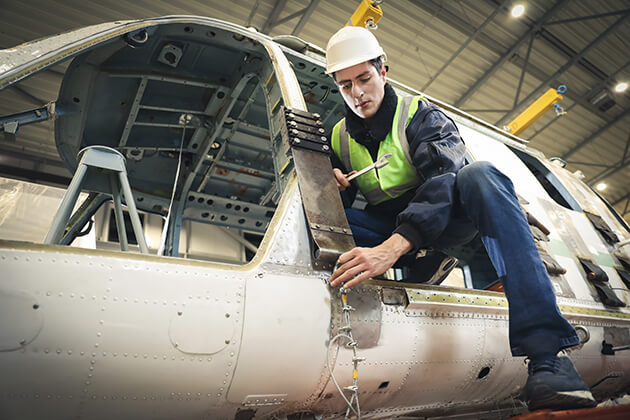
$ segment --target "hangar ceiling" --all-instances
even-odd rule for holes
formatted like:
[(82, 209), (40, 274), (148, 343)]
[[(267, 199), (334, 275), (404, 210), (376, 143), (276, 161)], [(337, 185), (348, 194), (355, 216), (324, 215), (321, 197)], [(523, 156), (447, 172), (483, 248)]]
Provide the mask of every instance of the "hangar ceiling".
[[(561, 104), (567, 114), (560, 118), (551, 110), (520, 136), (549, 157), (557, 156), (566, 160), (571, 171), (581, 170), (590, 186), (606, 182), (607, 187), (601, 194), (629, 221), (630, 215), (630, 89), (618, 94), (613, 88), (619, 82), (630, 82), (630, 0), (520, 0), (526, 7), (525, 15), (517, 19), (510, 16), (513, 0), (383, 0), (384, 15), (375, 33), (388, 55), (390, 77), (499, 126), (505, 125), (548, 89), (564, 84), (569, 88)], [(360, 0), (247, 0), (220, 1), (173, 0), (169, 1), (137, 0), (132, 2), (105, 0), (28, 1), (4, 0), (0, 20), (0, 48), (7, 48), (42, 37), (88, 25), (111, 21), (170, 15), (205, 15), (252, 27), (270, 35), (293, 34), (324, 48), (331, 34), (344, 24)], [(21, 128), (15, 141), (0, 138), (0, 174), (57, 184), (67, 183), (71, 175), (64, 167), (55, 149), (52, 131), (54, 121)], [(0, 92), (0, 116), (34, 108), (55, 100), (67, 64), (63, 64)]]

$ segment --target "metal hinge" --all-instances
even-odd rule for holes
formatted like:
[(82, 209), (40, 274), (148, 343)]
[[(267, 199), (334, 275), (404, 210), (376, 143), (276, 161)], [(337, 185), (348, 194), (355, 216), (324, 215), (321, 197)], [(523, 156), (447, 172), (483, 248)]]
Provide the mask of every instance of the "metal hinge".
[(286, 136), (291, 147), (298, 147), (325, 153), (330, 153), (330, 146), (329, 141), (325, 134), (325, 130), (320, 119), (320, 115), (316, 113), (311, 113), (297, 110), (293, 110), (283, 107), (282, 110), (285, 118), (285, 122), (281, 127), (283, 136)]

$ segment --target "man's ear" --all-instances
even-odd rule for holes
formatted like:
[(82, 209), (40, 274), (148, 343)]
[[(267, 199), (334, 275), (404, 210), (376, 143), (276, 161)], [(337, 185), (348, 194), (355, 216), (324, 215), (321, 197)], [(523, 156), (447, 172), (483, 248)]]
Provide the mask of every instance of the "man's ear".
[(386, 80), (387, 69), (385, 65), (383, 64), (381, 64), (381, 68), (379, 72), (379, 75), (383, 78), (381, 79)]

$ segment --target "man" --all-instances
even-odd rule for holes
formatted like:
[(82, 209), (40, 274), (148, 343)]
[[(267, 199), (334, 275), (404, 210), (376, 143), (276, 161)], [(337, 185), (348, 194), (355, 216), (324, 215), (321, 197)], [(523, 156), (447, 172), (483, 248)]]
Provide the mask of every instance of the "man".
[[(579, 344), (576, 332), (559, 312), (553, 290), (510, 180), (489, 162), (477, 162), (464, 166), (465, 147), (454, 123), (436, 106), (420, 98), (400, 98), (386, 82), (385, 53), (370, 31), (357, 27), (345, 27), (332, 36), (327, 47), (327, 73), (333, 77), (345, 102), (347, 116), (334, 127), (331, 137), (334, 173), (340, 191), (360, 189), (369, 203), (365, 211), (347, 209), (348, 220), (358, 246), (339, 257), (338, 265), (329, 282), (333, 286), (352, 287), (391, 268), (399, 259), (414, 256), (419, 249), (445, 249), (463, 245), (479, 234), (504, 288), (509, 304), (510, 345), (513, 356), (529, 357), (528, 378), (522, 395), (530, 409), (593, 407), (596, 403), (568, 356), (557, 357), (559, 350)], [(389, 165), (357, 177), (355, 187), (346, 178), (349, 174), (372, 163), (385, 153), (392, 153)], [(343, 201), (348, 208), (353, 197)]]

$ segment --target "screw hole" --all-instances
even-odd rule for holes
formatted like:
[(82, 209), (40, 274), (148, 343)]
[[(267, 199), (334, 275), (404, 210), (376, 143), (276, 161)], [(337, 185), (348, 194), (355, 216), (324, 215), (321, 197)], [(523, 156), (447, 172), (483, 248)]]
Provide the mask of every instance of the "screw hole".
[(76, 103), (80, 103), (80, 99), (77, 97), (73, 97), (73, 101)]
[(40, 307), (39, 306), (38, 304), (34, 304), (33, 307), (34, 310), (36, 310)]
[(383, 382), (379, 385), (378, 389), (383, 389), (388, 387), (389, 383), (389, 381), (385, 381)]
[(478, 375), (478, 379), (482, 379), (486, 377), (490, 372), (491, 368), (489, 367), (485, 367), (481, 369)]
[(171, 52), (167, 52), (164, 56), (165, 60), (169, 62), (170, 64), (174, 64), (176, 61), (176, 56), (175, 54)]

